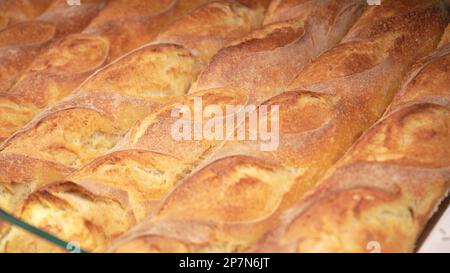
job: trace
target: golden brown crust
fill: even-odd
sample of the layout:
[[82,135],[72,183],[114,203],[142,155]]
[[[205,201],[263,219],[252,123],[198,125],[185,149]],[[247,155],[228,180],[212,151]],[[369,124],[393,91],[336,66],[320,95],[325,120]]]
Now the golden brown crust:
[[[119,240],[112,250],[124,251],[130,249],[129,243],[142,250],[195,251],[232,251],[265,250],[263,242],[258,249],[251,248],[253,244],[277,220],[280,214],[308,192],[326,172],[346,151],[365,129],[372,125],[384,112],[405,73],[416,57],[421,57],[435,47],[446,24],[445,12],[423,0],[419,9],[414,5],[409,6],[409,10],[395,11],[393,15],[402,27],[390,27],[391,17],[386,18],[388,27],[382,29],[372,26],[372,20],[382,26],[382,22],[375,18],[360,24],[374,32],[358,27],[345,42],[321,56],[300,73],[295,83],[289,88],[293,91],[283,93],[267,101],[268,105],[280,105],[280,147],[274,152],[264,154],[254,142],[228,142],[210,159],[209,164],[194,172],[163,200],[158,210],[139,226]],[[366,195],[365,188],[357,189],[353,192],[340,195],[318,203],[318,208],[304,218],[309,219],[313,215],[324,221],[330,218],[338,224],[346,221],[344,213],[348,208],[356,212],[372,206],[355,202],[341,203],[354,194]],[[301,240],[296,240],[296,228],[302,226],[295,223],[290,233],[284,237],[287,229],[282,225],[280,235],[275,231],[268,244],[274,251],[307,251],[309,241],[300,247]],[[373,191],[372,197],[386,202],[397,203],[396,192]],[[396,234],[401,238],[409,238],[413,231],[403,227]],[[311,234],[321,222],[313,222],[304,234]],[[321,211],[335,208],[344,212],[336,215],[331,209],[328,214]],[[430,133],[420,133],[419,140],[428,137]],[[277,185],[278,190],[267,190],[268,185]],[[442,175],[436,175],[436,181],[443,181]],[[435,21],[426,25],[432,14]],[[173,249],[164,246],[165,238]],[[337,230],[331,223],[330,232]],[[329,66],[330,60],[339,65]],[[382,226],[384,220],[373,225]],[[323,242],[328,242],[325,232]],[[400,1],[408,7],[408,1]],[[290,126],[294,120],[298,126]],[[442,141],[442,136],[436,137],[438,141]],[[283,244],[274,244],[282,239]],[[438,187],[435,192],[443,192]],[[317,238],[312,233],[311,240]],[[444,124],[442,131],[449,126]],[[413,14],[416,20],[410,20]],[[233,191],[235,185],[239,190]],[[267,164],[272,167],[264,168]]]
[[[74,170],[51,162],[39,160],[20,155],[3,153],[4,154],[0,154],[0,208],[5,211],[12,213],[14,213],[25,197],[32,193],[34,189],[56,180],[62,179],[71,172]],[[9,225],[5,222],[0,222],[0,235],[2,235],[9,229]]]
[[[14,24],[32,19],[37,17],[47,10],[49,7],[55,0],[40,0],[36,1],[22,0],[5,0],[0,2],[0,18],[4,18],[4,27]],[[0,22],[0,29],[2,29],[1,24]]]
[[439,45],[439,49],[440,48],[446,47],[449,43],[450,45],[450,24],[449,24],[446,29],[441,39],[441,41]]
[[[228,47],[221,50],[213,58],[205,70],[203,70],[190,92],[212,88],[222,87],[241,88],[250,93],[250,101],[261,102],[283,91],[305,65],[322,52],[336,44],[342,37],[359,14],[361,7],[359,1],[348,0],[350,1],[330,1],[325,5],[318,5],[302,7],[305,15],[301,18],[266,26],[234,42]],[[275,70],[274,67],[281,68]]]
[[[66,180],[77,185],[78,189],[69,191],[62,188],[59,192],[65,196],[63,200],[70,198],[82,192],[87,192],[94,197],[119,203],[122,209],[126,211],[128,216],[140,222],[148,213],[152,211],[159,200],[163,198],[190,169],[199,156],[208,151],[209,146],[205,142],[198,146],[198,151],[193,151],[189,145],[180,146],[175,142],[170,145],[166,145],[166,150],[160,150],[158,134],[163,135],[166,129],[170,130],[173,120],[165,120],[161,118],[155,118],[151,115],[138,126],[114,151],[93,161],[82,169],[71,174]],[[89,240],[110,241],[114,238],[107,234],[112,227],[110,223],[98,222],[88,214],[76,215],[81,222],[88,222],[97,227],[95,232],[88,238],[73,233],[69,239],[85,243],[88,249],[99,251],[105,250],[105,246],[91,247]],[[239,100],[245,99],[225,90],[209,90],[203,94],[204,102],[209,103],[215,103],[218,99],[222,104],[231,103],[240,103]],[[11,237],[6,237],[6,251],[36,251],[32,248],[21,248],[14,239],[18,234],[12,233]],[[40,223],[36,224],[65,238],[66,234],[57,232],[52,229],[69,230],[75,229],[74,225],[81,223],[61,222],[58,227],[47,228]],[[170,111],[176,103],[163,108],[153,115],[160,117],[164,116],[170,119]],[[43,200],[39,199],[36,203],[32,203],[28,206],[33,210],[40,206]],[[39,251],[53,251],[54,249],[49,246],[41,245]],[[55,206],[60,200],[46,200],[49,206]],[[82,202],[88,202],[90,206],[98,206],[95,202],[83,198]],[[124,225],[119,234],[127,231],[132,225]],[[89,230],[90,226],[80,226],[79,230]],[[186,98],[185,105],[192,102],[192,98]],[[49,214],[45,219],[49,219],[59,215]],[[83,112],[73,115],[79,118]],[[20,214],[28,220],[28,215]],[[65,132],[70,132],[66,125]],[[67,113],[63,113],[64,117],[67,118]],[[52,135],[51,140],[57,139]],[[141,132],[145,127],[147,131]],[[116,209],[112,205],[110,209]],[[35,240],[31,236],[30,241]],[[108,107],[109,110],[115,107]],[[160,122],[155,124],[155,120]],[[34,194],[29,198],[34,198]]]
[[[308,17],[309,10],[326,7],[330,8],[331,10],[336,9],[343,11],[344,9],[341,8],[342,3],[336,1],[330,0],[272,0],[265,17],[264,23],[265,25],[295,19],[299,19]],[[349,10],[353,4],[358,4],[362,5],[364,1],[345,1]],[[320,14],[316,14],[316,16],[320,16]],[[331,21],[334,19],[330,19]]]
[[84,31],[84,33],[98,35],[107,38],[112,46],[110,50],[110,62],[123,54],[148,42],[151,42],[156,36],[167,28],[175,20],[202,5],[212,0],[166,0],[160,1],[122,0],[108,2],[104,10],[92,22]]
[[147,46],[135,51],[120,59],[112,65],[106,67],[88,79],[89,80],[79,87],[77,93],[82,94],[89,94],[107,92],[111,92],[144,100],[151,100],[156,101],[167,98],[178,97],[184,94],[189,87],[194,75],[198,74],[199,66],[198,61],[189,51],[182,47],[172,44],[161,44],[153,46]]
[[[98,251],[104,249],[107,242],[121,233],[119,231],[136,223],[134,217],[115,200],[94,195],[78,185],[68,182],[61,182],[42,189],[29,197],[22,204],[19,215],[25,219],[31,224],[36,226],[45,227],[48,232],[59,235],[63,239],[68,241],[75,240],[84,241],[83,247],[90,251]],[[37,252],[41,251],[62,252],[64,250],[32,235],[20,229],[14,227],[9,230],[4,239],[2,245],[2,250],[6,252]],[[55,219],[51,219],[56,215],[61,216],[61,218]],[[102,227],[108,227],[107,231]],[[112,208],[112,212],[107,210]]]
[[450,188],[450,132],[449,128],[450,100],[448,56],[448,47],[442,47],[428,56],[418,61],[405,79],[404,84],[384,117],[368,130],[363,135],[344,156],[327,174],[316,189],[286,212],[253,250],[257,251],[304,252],[369,252],[375,247],[382,252],[413,252],[419,235],[438,204],[446,195]]
[[[205,106],[210,105],[215,105],[220,106],[224,114],[226,111],[226,105],[245,105],[248,100],[246,96],[238,91],[234,90],[220,89],[211,89],[202,92],[196,93],[190,96],[187,96],[171,104],[166,105],[154,114],[150,115],[136,126],[132,128],[128,137],[120,147],[120,149],[128,148],[135,149],[144,149],[173,156],[187,163],[193,164],[199,161],[215,146],[220,143],[220,140],[184,140],[178,141],[171,137],[172,125],[181,118],[172,114],[173,110],[178,108],[180,105],[187,106],[194,114],[194,100],[200,98]],[[215,116],[214,119],[221,121],[225,116]],[[204,122],[208,119],[203,116]]]
[[[34,116],[44,108],[50,106],[69,94],[81,84],[93,71],[126,52],[151,40],[175,19],[194,8],[209,1],[204,0],[192,1],[146,1],[111,1],[84,31],[85,34],[73,35],[53,44],[49,50],[37,58],[32,66],[8,92],[0,97],[2,117],[0,121],[0,141],[5,139],[29,121]],[[127,95],[156,97],[167,96],[165,92],[172,87],[165,82],[166,86],[160,86],[162,94],[147,94],[137,95],[145,88],[154,90],[157,86],[155,81],[152,86],[146,86],[141,79],[139,88],[126,91]],[[245,20],[219,37],[228,41],[227,35],[233,36],[245,31]],[[124,89],[137,84],[133,79],[127,79],[120,88]],[[94,86],[99,93],[109,87],[104,79],[100,79],[103,87]],[[15,75],[11,73],[4,73],[5,77],[11,78],[11,80],[0,81],[0,85],[10,83]],[[138,78],[143,72],[145,61],[141,67],[133,67]],[[240,6],[250,18],[257,17],[255,13]],[[53,5],[57,15],[62,12],[61,3]],[[14,55],[14,60],[10,61],[15,65],[28,66],[28,63],[17,62]],[[65,68],[61,67],[55,68],[51,63],[65,63]],[[182,23],[194,26],[195,20]],[[206,35],[216,34],[212,27]],[[77,64],[83,66],[83,71],[75,69]],[[32,54],[37,52],[26,50],[23,54]],[[47,19],[56,18],[55,11]],[[117,73],[122,69],[130,69],[130,67],[117,68],[116,64]],[[227,13],[226,18],[231,17],[233,14]],[[119,88],[116,80],[114,88]],[[130,75],[129,71],[121,76]],[[74,71],[67,71],[68,67]],[[90,2],[84,5],[89,6]],[[221,6],[218,2],[216,6]],[[12,66],[8,66],[9,71]],[[65,70],[61,74],[61,69]],[[178,93],[173,96],[181,95]]]
[[450,34],[450,29],[448,26],[443,35],[438,49],[428,56],[415,63],[409,74],[406,78],[403,88],[398,93],[390,107],[391,111],[402,106],[404,104],[419,102],[427,102],[444,103],[449,100],[450,94],[447,87],[450,83],[449,77],[447,76],[450,68],[450,44],[445,43],[446,37]]
[[[31,193],[32,189],[44,185],[50,181],[54,181],[57,179],[61,179],[74,170],[51,162],[39,160],[20,155],[4,153],[0,155],[0,177],[1,199],[0,208],[9,212],[13,212],[19,201],[26,196]],[[45,168],[45,172],[40,171]]]
[[[90,47],[97,48],[89,42],[84,47],[77,44],[83,42],[79,40],[65,37],[70,34],[80,32],[100,10],[105,1],[100,0],[92,0],[80,6],[70,7],[63,1],[57,1],[44,13],[36,20],[13,25],[0,32],[0,36],[3,38],[0,46],[0,98],[1,102],[0,141],[2,141],[30,120],[37,110],[60,98],[76,86],[85,75],[89,73],[89,68],[85,67],[80,71],[73,59],[77,60],[79,65],[84,62],[83,66],[93,62],[91,70],[96,68],[104,61],[101,50],[96,57],[79,51]],[[67,65],[75,67],[75,75],[69,76],[54,70],[56,65],[67,72],[67,68],[62,68],[53,57],[62,63],[72,59]],[[90,60],[90,56],[95,58]]]
[[[181,247],[184,251],[195,252],[232,252],[245,250],[247,246],[255,242],[267,226],[289,188],[294,174],[268,162],[250,157],[242,156],[235,156],[214,162],[185,179],[164,201],[155,213],[130,234],[130,238],[139,237],[140,243],[145,242],[147,250],[175,252]],[[126,242],[123,246],[120,240],[115,246],[123,251],[127,246]],[[181,204],[192,204],[188,207]],[[254,223],[258,223],[256,229]]]
[[[43,22],[27,22],[23,23],[20,23],[0,31],[0,58],[2,65],[0,65],[0,94],[7,91],[15,81],[21,72],[25,70],[30,64],[34,58],[40,51],[43,46],[49,43],[50,40],[54,37],[55,31],[55,26],[51,24]],[[17,49],[16,54],[9,53],[9,51],[14,49]]]
[[[151,44],[138,49],[96,72],[71,96],[40,114],[29,124],[7,140],[2,146],[2,153],[18,154],[58,163],[78,169],[96,157],[102,156],[111,148],[115,146],[133,124],[149,115],[155,105],[185,94],[198,72],[198,60],[187,48],[173,44]],[[52,184],[46,188],[42,188],[26,200],[18,214],[31,223],[65,239],[77,239],[87,249],[97,251],[104,250],[106,244],[119,234],[125,232],[138,220],[142,220],[159,199],[163,197],[175,184],[189,167],[189,159],[178,158],[180,148],[174,150],[174,146],[165,151],[156,151],[158,136],[141,135],[141,128],[148,126],[148,131],[153,130],[151,115],[133,133],[129,134],[113,152],[95,160],[86,167],[68,177],[66,182]],[[5,251],[55,251],[58,250],[18,231],[13,228],[3,241]],[[221,103],[246,103],[247,97],[238,93],[221,90],[211,90],[203,94],[204,101],[214,103],[220,99]],[[110,220],[89,214],[89,210],[97,206],[102,207],[98,212],[108,216],[107,206],[115,211]],[[167,117],[171,114],[168,106],[155,114]],[[71,214],[69,221],[58,219],[53,222],[52,217],[57,217]],[[124,180],[108,179],[112,173],[121,176]],[[227,36],[236,34],[232,31],[226,34],[218,33],[225,41]],[[242,32],[248,27],[241,24],[235,29]],[[77,203],[87,209],[81,211],[74,209]],[[223,20],[234,18],[234,13],[229,13]],[[154,144],[143,148],[138,147],[146,142]],[[185,102],[192,104],[193,97],[185,98]],[[168,121],[163,124],[157,124],[170,129]],[[189,27],[194,22],[187,20],[185,27]],[[20,245],[17,236],[25,237]],[[170,166],[172,171],[163,171]],[[38,214],[42,216],[38,219],[33,217]],[[119,221],[120,216],[127,218]],[[40,145],[32,145],[38,141]],[[39,245],[36,249],[33,244]]]
[[[221,48],[229,42],[256,28],[261,22],[263,14],[260,10],[254,10],[233,1],[224,1],[220,2],[213,2],[205,5],[182,17],[176,21],[156,39],[156,43],[172,43],[181,45],[190,50],[195,54],[199,56],[201,61],[205,63]],[[184,27],[187,25],[191,26],[188,28]]]
[[338,252],[369,252],[370,242],[377,242],[383,252],[412,252],[415,248],[415,243],[422,229],[440,201],[447,193],[450,187],[449,157],[450,153],[448,140],[450,135],[448,120],[449,108],[431,104],[418,104],[393,112],[366,133],[338,164],[335,168],[312,194],[285,214],[275,230],[268,234],[261,244],[259,251]]
[[[72,35],[53,43],[48,50],[38,56],[33,63],[10,90],[0,97],[2,117],[0,121],[0,140],[3,140],[31,120],[31,118],[44,108],[52,105],[75,90],[83,81],[97,69],[130,50],[152,40],[164,27],[174,19],[174,11],[181,15],[188,10],[181,8],[178,1],[138,1],[110,1],[107,5],[81,34]],[[67,5],[63,0],[63,3],[55,3],[50,10],[43,17],[47,21],[57,21],[58,16],[63,16]],[[86,10],[100,1],[94,0],[83,3],[83,10],[69,9],[71,17],[83,16],[86,26],[91,18]],[[71,23],[66,30],[55,30],[62,33],[76,30],[77,24]],[[15,66],[20,65],[27,68],[29,63],[17,62],[14,55],[14,60],[10,60]],[[6,73],[7,77],[11,78],[8,83],[14,79],[14,73]],[[27,50],[25,54],[37,53],[38,52]],[[58,28],[64,29],[66,26],[58,24]],[[101,29],[105,29],[109,34],[105,34]],[[10,70],[11,66],[4,68]]]
[[0,120],[0,137],[5,138],[13,133],[27,122],[41,109],[57,102],[67,95],[74,89],[89,75],[104,64],[108,54],[108,42],[102,38],[91,36],[77,34],[65,38],[57,42],[47,51],[36,58],[35,60],[14,86],[0,97],[0,112],[2,117]]
[[0,72],[0,93],[7,91],[16,81],[19,77],[39,54],[49,47],[52,41],[70,34],[80,32],[98,12],[103,5],[104,0],[98,0],[78,7],[69,8],[63,0],[64,5],[57,1],[44,13],[36,20],[13,25],[0,32],[0,36],[3,40],[0,43]]

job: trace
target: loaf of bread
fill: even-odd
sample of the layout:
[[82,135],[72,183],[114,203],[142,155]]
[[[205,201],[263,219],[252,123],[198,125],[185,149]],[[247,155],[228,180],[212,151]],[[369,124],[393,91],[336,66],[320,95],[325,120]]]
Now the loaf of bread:
[[[327,175],[315,190],[283,215],[275,228],[265,236],[257,249],[261,251],[305,252],[412,252],[416,247],[417,239],[431,215],[450,189],[450,51],[450,44],[444,38],[439,48],[427,57],[415,64],[385,116],[366,132]],[[445,35],[450,33],[449,27]]]
[[37,55],[48,47],[54,40],[65,36],[69,34],[79,32],[85,28],[93,17],[97,14],[104,4],[105,0],[91,0],[80,6],[68,6],[64,0],[55,0],[49,8],[42,14],[34,20],[13,24],[0,31],[0,95],[8,90],[28,67]]
[[47,10],[51,3],[56,0],[2,0],[0,3],[0,30],[8,26],[21,22],[25,21],[30,20],[37,17]]
[[[153,40],[168,24],[194,7],[208,1],[204,0],[191,1],[185,0],[153,0],[149,1],[137,0],[115,0],[108,3],[81,34],[74,34],[54,42],[48,50],[38,56],[27,70],[13,86],[6,92],[0,95],[0,140],[4,140],[31,120],[34,116],[45,108],[54,104],[71,93],[96,70],[106,64],[111,62],[121,55],[129,51]],[[181,4],[189,1],[189,7]],[[84,1],[82,6],[90,5]]]
[[[0,154],[4,156],[19,156],[53,163],[66,168],[78,169],[96,157],[103,155],[117,143],[136,122],[148,115],[162,104],[185,94],[201,68],[203,60],[227,41],[242,35],[262,24],[264,10],[258,7],[254,9],[234,1],[215,1],[199,7],[181,19],[184,24],[177,22],[167,30],[174,36],[164,33],[160,37],[175,42],[148,45],[136,50],[97,72],[84,83],[75,93],[53,107],[40,114],[30,123],[3,144]],[[119,204],[125,205],[130,200],[118,191],[97,185],[83,187],[73,183],[58,183],[41,189],[38,193],[53,189],[63,195],[80,194],[84,198],[77,201],[78,197],[69,196],[64,202],[78,202],[64,207],[49,205],[46,209],[39,206],[40,198],[30,197],[22,206],[23,210],[45,209],[32,214],[41,217],[43,221],[34,225],[38,226],[45,225],[48,231],[64,238],[81,241],[86,249],[100,251],[105,249],[107,242],[127,230],[136,223],[136,216],[128,211],[124,212]],[[58,248],[36,239],[18,229],[12,228],[2,241],[2,249],[8,251],[61,251]],[[148,165],[155,161],[166,168],[172,164],[169,157],[165,162],[162,157],[147,158]],[[109,196],[97,196],[91,192],[95,188]],[[180,28],[185,30],[186,37],[182,40],[177,33]],[[26,196],[30,191],[15,192],[14,196]],[[58,218],[58,209],[63,209],[64,218]],[[196,28],[201,24],[205,32],[199,33]],[[206,13],[211,15],[207,21],[201,15]],[[16,202],[16,199],[6,199],[6,203]],[[90,221],[82,218],[89,213]],[[197,40],[197,44],[190,43],[190,39]],[[55,215],[55,222],[44,223],[48,220],[52,221]],[[26,218],[27,213],[17,215]],[[111,208],[112,212],[103,213]],[[40,174],[30,173],[34,177]],[[86,210],[79,210],[83,205]]]
[[[278,149],[270,152],[261,151],[258,141],[228,141],[176,187],[142,223],[121,238],[111,247],[111,251],[170,252],[251,251],[267,230],[277,223],[280,214],[301,199],[345,152],[359,135],[381,117],[401,83],[403,77],[414,60],[427,54],[436,47],[448,20],[446,12],[439,1],[383,1],[383,5],[369,8],[355,24],[341,44],[323,54],[303,70],[290,85],[287,91],[268,100],[263,105],[274,106],[278,105],[280,110],[280,136]],[[335,215],[331,208],[326,216],[331,219]],[[314,211],[315,217],[322,217],[320,211]],[[320,234],[325,242],[329,239],[325,234]],[[320,228],[311,225],[310,231]]]

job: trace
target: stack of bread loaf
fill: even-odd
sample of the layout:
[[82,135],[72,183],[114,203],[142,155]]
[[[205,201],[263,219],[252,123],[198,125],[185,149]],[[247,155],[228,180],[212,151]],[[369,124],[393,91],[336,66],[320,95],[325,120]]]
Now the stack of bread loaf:
[[[0,208],[32,225],[69,242],[75,242],[90,252],[365,252],[375,241],[384,252],[414,252],[418,237],[450,187],[450,34],[448,6],[443,0],[383,0],[379,6],[368,6],[365,0],[86,0],[79,6],[69,6],[61,0],[18,1],[13,4],[6,0],[0,3],[0,164]],[[185,122],[196,124],[195,105],[200,98],[204,106],[214,105],[225,111],[211,119],[200,115],[201,122],[237,120],[223,139],[177,139],[173,137],[173,126],[179,118],[173,114],[186,108],[193,113]],[[260,117],[259,122],[279,127],[278,144],[275,150],[261,150],[265,140],[235,138],[238,133],[250,134],[249,122],[240,123],[235,113],[225,113],[228,105],[238,105],[255,112],[264,108],[278,107],[280,116]],[[59,252],[65,250],[45,240],[0,220],[0,252]]]

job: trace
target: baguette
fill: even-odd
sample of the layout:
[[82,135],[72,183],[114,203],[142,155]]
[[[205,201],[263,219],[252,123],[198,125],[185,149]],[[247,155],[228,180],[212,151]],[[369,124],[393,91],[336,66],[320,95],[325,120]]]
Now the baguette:
[[370,251],[391,252],[411,252],[415,250],[418,237],[429,219],[450,189],[450,118],[450,46],[446,37],[450,31],[448,27],[439,49],[424,59],[416,63],[384,117],[368,130],[364,134],[327,175],[315,190],[283,215],[277,226],[261,241],[258,251],[309,252],[366,252]]
[[[95,237],[98,242],[107,237],[115,237],[112,232],[120,230],[124,232],[141,220],[152,211],[158,201],[162,198],[195,166],[202,160],[218,145],[221,141],[188,141],[178,142],[170,137],[170,129],[176,119],[171,116],[171,111],[179,104],[192,106],[192,102],[195,97],[202,97],[205,104],[236,105],[244,105],[257,102],[251,100],[247,92],[240,89],[221,88],[196,92],[180,100],[166,105],[133,128],[129,134],[108,154],[96,159],[91,163],[69,176],[62,182],[49,185],[33,194],[23,203],[24,211],[33,210],[39,207],[40,202],[48,202],[34,196],[54,195],[59,196],[65,200],[71,199],[73,195],[83,193],[83,199],[78,201],[91,209],[77,212],[69,208],[63,208],[65,217],[70,217],[75,220],[68,223],[53,212],[57,208],[52,205],[48,212],[19,213],[27,218],[33,214],[45,214],[41,221],[32,223],[38,226],[45,227],[50,231],[64,238],[76,239],[86,248],[91,248],[91,242]],[[169,40],[174,41],[179,38],[179,33],[171,28],[179,28],[176,23],[163,34],[155,41],[167,41],[168,32],[175,35]],[[13,246],[7,246],[7,251],[19,251],[15,248],[19,244],[15,242],[19,233],[12,233],[4,240]],[[203,46],[193,46],[193,52],[201,51],[205,53],[198,54],[200,62],[205,56],[211,55],[209,50],[205,49],[202,43],[197,43]],[[123,209],[119,212],[116,206],[98,206],[98,201],[110,203],[114,200],[121,204]],[[90,82],[100,82],[92,88],[85,89],[92,93],[100,88],[108,88],[103,80]],[[90,222],[94,225],[99,233],[86,238],[85,234],[92,234],[92,226],[81,224]],[[210,43],[210,48],[216,48],[217,41],[209,38],[204,41]],[[276,39],[268,35],[264,42],[276,43]],[[360,14],[356,8],[349,16],[355,18]],[[98,215],[114,215],[107,219]],[[124,216],[133,219],[129,221],[122,220]],[[308,61],[302,61],[297,65],[301,66]],[[181,44],[187,45],[190,43],[177,41]],[[118,212],[109,214],[110,209]],[[199,18],[193,14],[189,18]],[[217,33],[216,29],[212,27],[212,32]],[[81,204],[77,202],[72,205],[77,206]],[[96,208],[94,216],[92,208]],[[21,234],[22,242],[25,235]],[[341,6],[346,9],[347,4]],[[299,47],[300,51],[306,47]],[[46,249],[43,245],[39,249]],[[118,227],[119,222],[124,224]],[[185,23],[190,21],[182,19]],[[346,28],[351,28],[349,23]],[[78,230],[82,233],[74,233]],[[276,45],[280,47],[285,45]]]
[[[120,252],[208,252],[249,251],[254,250],[254,245],[277,221],[282,212],[289,208],[305,195],[334,163],[340,158],[362,132],[380,118],[399,86],[402,78],[414,60],[428,53],[436,46],[448,20],[440,1],[384,1],[382,6],[370,7],[356,23],[341,44],[323,54],[297,76],[287,91],[268,100],[264,105],[280,105],[280,144],[277,151],[269,152],[259,151],[259,143],[251,141],[228,141],[199,168],[184,180],[164,199],[147,219],[115,242],[109,250]],[[378,13],[391,14],[379,20]]]
[[104,0],[93,0],[80,6],[70,7],[62,0],[56,0],[46,11],[34,20],[15,24],[0,31],[0,94],[7,91],[16,81],[19,77],[26,69],[37,55],[50,45],[53,40],[60,38],[72,33],[80,32],[98,12],[104,3]]
[[[234,1],[216,1],[202,6],[188,14],[184,24],[177,23],[167,30],[177,36],[176,28],[186,29],[186,42],[177,39],[177,44],[153,44],[145,46],[118,60],[95,74],[72,95],[60,103],[41,114],[23,129],[4,143],[0,153],[6,156],[19,155],[55,163],[62,166],[77,169],[84,165],[96,157],[103,155],[119,141],[135,122],[150,114],[151,108],[157,108],[162,103],[185,94],[202,66],[201,58],[216,50],[218,46],[233,37],[243,34],[262,23],[263,9],[253,9]],[[50,223],[33,223],[38,226],[45,224],[49,231],[63,238],[72,238],[83,242],[83,247],[89,250],[98,251],[104,250],[108,242],[131,227],[136,223],[136,216],[128,210],[124,210],[129,199],[119,191],[98,185],[83,187],[73,183],[61,183],[42,188],[38,193],[51,189],[66,195],[65,190],[69,191],[64,207],[50,205],[47,211],[35,212],[45,221],[59,215],[55,210],[63,209],[62,214],[74,220]],[[5,251],[62,251],[13,227],[2,241],[0,248]],[[147,164],[160,164],[166,166],[175,160],[163,156],[159,157],[148,158]],[[203,28],[210,32],[199,35],[193,26],[197,26],[203,21]],[[198,40],[202,47],[189,48],[191,37]],[[29,198],[30,206],[23,204],[22,208],[35,207],[35,201],[39,203],[41,199]],[[72,202],[74,206],[83,205],[87,210],[73,211]],[[212,14],[207,21],[199,15],[206,11]],[[96,189],[109,196],[97,196],[90,191]],[[72,199],[71,192],[82,195],[82,200]],[[77,214],[90,214],[91,219],[86,221]],[[118,213],[99,214],[110,209]],[[26,196],[29,192],[15,194],[15,196]],[[166,39],[172,39],[168,34],[161,34]],[[33,216],[26,213],[19,216]],[[53,181],[47,179],[46,184]]]
[[[39,55],[28,69],[11,89],[0,96],[0,140],[4,140],[27,123],[38,113],[47,107],[53,105],[71,93],[96,70],[110,62],[128,51],[154,39],[168,24],[176,18],[175,12],[180,16],[194,6],[206,2],[206,0],[189,1],[191,6],[187,10],[181,5],[185,0],[146,1],[140,0],[126,1],[120,0],[109,2],[81,34],[74,34],[57,41],[44,53]],[[83,2],[83,6],[88,4]]]

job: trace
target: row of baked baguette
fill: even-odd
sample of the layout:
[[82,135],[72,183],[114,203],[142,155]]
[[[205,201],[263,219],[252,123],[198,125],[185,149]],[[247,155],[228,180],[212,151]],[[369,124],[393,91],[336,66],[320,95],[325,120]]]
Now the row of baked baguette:
[[[150,112],[148,106],[183,94],[194,80],[198,64],[204,63],[225,41],[248,30],[249,26],[258,27],[263,10],[227,1],[220,1],[201,7],[176,22],[156,39],[155,44],[141,48],[98,72],[79,88],[75,95],[43,114],[4,145],[1,154],[6,158],[27,156],[59,164],[58,168],[65,167],[79,168],[95,157],[106,153],[109,148],[116,144],[132,123]],[[127,230],[151,211],[153,204],[161,198],[218,143],[212,142],[195,141],[177,144],[170,136],[172,103],[148,117],[126,137],[113,153],[100,158],[69,177],[70,182],[57,183],[46,187],[29,197],[18,214],[25,220],[65,239],[79,241],[85,249],[103,251],[111,240]],[[202,72],[199,79],[207,80],[225,70],[232,71],[245,66],[252,72],[245,76],[247,87],[227,86],[228,80],[218,80],[213,89],[202,92],[205,103],[235,104],[258,103],[276,94],[285,88],[311,59],[338,42],[360,13],[363,1],[349,0],[344,1],[326,0],[319,3],[298,8],[299,12],[286,18],[290,20],[268,25],[233,43],[219,52]],[[2,241],[6,251],[45,251],[58,249],[13,228]],[[10,184],[10,194],[3,199],[11,207],[15,207],[30,190],[38,185],[23,182]],[[277,21],[279,1],[274,1],[268,15]],[[120,106],[106,103],[114,98],[118,104],[133,98],[136,104]],[[267,83],[273,87],[260,94],[254,91],[263,88]],[[189,104],[192,95],[180,100]],[[279,64],[285,65],[284,73],[279,72]],[[40,173],[36,171],[28,174],[39,178]],[[159,44],[159,42],[170,42],[183,45]],[[297,1],[295,5],[304,5],[303,1]],[[76,122],[82,118],[87,122]],[[51,182],[53,178],[39,184]],[[88,99],[91,104],[82,103]],[[197,59],[191,53],[199,55]],[[229,24],[232,17],[234,24]],[[86,172],[89,177],[83,177]]]
[[[430,192],[410,185],[410,190],[415,192],[400,204],[401,213],[396,213],[398,199],[391,203],[387,192],[382,197],[377,210],[364,210],[364,200],[376,200],[376,190],[352,189],[340,194],[339,187],[332,187],[330,195],[307,197],[315,205],[304,213],[297,208],[304,208],[304,202],[283,214],[317,183],[324,174],[345,152],[359,135],[383,114],[413,61],[427,54],[435,48],[448,21],[446,10],[440,1],[384,1],[382,6],[369,8],[356,23],[340,45],[326,52],[302,71],[285,92],[267,101],[265,105],[280,105],[280,146],[276,152],[262,152],[258,142],[229,141],[202,163],[199,168],[180,183],[157,207],[146,220],[116,241],[110,250],[129,252],[186,252],[273,251],[291,252],[322,251],[343,251],[364,252],[372,241],[379,241],[385,251],[412,251],[416,238],[437,202],[448,189],[448,117],[448,109],[436,106],[435,118],[430,116],[418,121],[412,115],[404,130],[395,133],[389,141],[399,145],[407,145],[418,161],[423,156],[435,162],[435,167],[444,167],[444,170],[429,170],[414,179],[420,181],[427,176],[431,179],[437,179]],[[338,177],[331,178],[333,183],[341,183],[349,187],[356,184],[373,187],[399,178],[402,172],[392,166],[386,166],[377,172],[369,169],[357,170],[341,169]],[[439,67],[423,76],[423,80],[432,75],[440,80],[433,83],[442,88],[448,87],[448,70],[442,62]],[[388,152],[368,146],[363,158],[378,158],[378,153],[393,156]],[[402,217],[408,210],[408,201],[411,205],[412,215],[418,221],[413,223]],[[335,188],[341,198],[332,198]],[[416,148],[419,142],[425,142],[421,148]],[[431,156],[444,148],[436,158]],[[427,167],[427,162],[418,162],[423,167]],[[383,142],[383,138],[373,137],[377,141]],[[276,231],[266,235],[275,226]],[[353,180],[347,184],[346,177]],[[422,180],[423,188],[428,183]],[[423,201],[416,200],[421,195]],[[436,117],[440,122],[433,123]],[[402,161],[413,166],[412,162]]]
[[415,250],[418,237],[429,219],[450,189],[450,46],[449,42],[450,30],[449,25],[439,48],[427,57],[416,63],[384,117],[368,130],[364,134],[328,174],[314,191],[283,215],[273,230],[265,236],[257,249],[261,251],[306,252],[332,252],[339,251],[358,252],[371,251],[394,252],[410,252]]
[[[264,1],[245,1],[248,5],[241,4],[237,1],[197,1],[185,0],[178,3],[175,8],[180,16],[183,8],[185,12],[197,6],[201,6],[185,16],[178,17],[184,24],[174,23],[164,36],[165,39],[176,39],[180,37],[180,30],[184,30],[186,43],[182,45],[183,39],[176,44],[160,43],[144,46],[124,56],[98,71],[80,86],[72,95],[40,114],[29,124],[3,143],[0,154],[1,159],[0,204],[8,211],[14,211],[23,198],[38,187],[62,178],[70,172],[82,166],[94,158],[104,154],[115,145],[134,123],[146,116],[164,101],[185,94],[202,65],[202,61],[228,41],[236,38],[259,26],[262,22],[264,11]],[[23,248],[35,247],[20,242],[19,246]],[[204,14],[208,16],[205,22]],[[201,26],[202,32],[197,31]]]
[[54,0],[37,0],[33,1],[25,0],[0,0],[0,30],[17,23],[25,21],[31,20],[39,16],[48,9],[51,4]]

